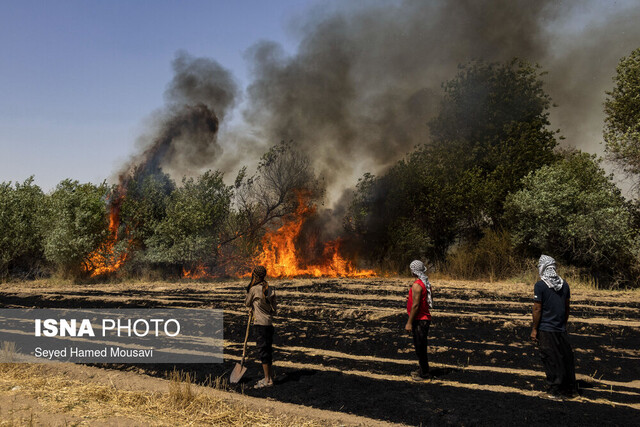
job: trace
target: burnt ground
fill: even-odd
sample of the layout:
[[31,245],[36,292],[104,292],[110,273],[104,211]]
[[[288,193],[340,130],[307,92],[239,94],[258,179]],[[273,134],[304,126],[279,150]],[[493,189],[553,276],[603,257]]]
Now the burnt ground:
[[[604,291],[572,288],[572,313],[569,330],[582,395],[578,399],[555,402],[540,397],[545,381],[536,348],[529,340],[532,285],[512,283],[475,283],[433,280],[435,305],[430,333],[430,361],[438,379],[422,382],[411,381],[409,374],[417,365],[410,336],[403,329],[406,320],[405,299],[410,279],[375,278],[371,279],[300,279],[271,282],[276,287],[280,309],[276,323],[275,356],[277,387],[255,391],[251,385],[262,376],[260,366],[252,360],[242,383],[229,388],[245,394],[409,425],[492,425],[517,424],[540,425],[634,425],[640,413],[640,293]],[[155,307],[224,309],[225,362],[221,364],[179,365],[101,365],[105,368],[139,372],[162,377],[175,368],[194,372],[198,379],[228,375],[241,354],[247,318],[243,305],[244,283],[236,282],[211,283],[160,283],[48,287],[40,284],[5,284],[0,286],[0,307],[81,308],[126,308]],[[249,357],[251,361],[253,341],[250,336]]]

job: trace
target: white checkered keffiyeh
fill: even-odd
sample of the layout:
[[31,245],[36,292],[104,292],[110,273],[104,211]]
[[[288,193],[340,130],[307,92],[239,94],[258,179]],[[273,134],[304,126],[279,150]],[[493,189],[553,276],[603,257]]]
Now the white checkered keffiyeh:
[[546,283],[548,287],[558,291],[562,288],[563,284],[563,279],[557,274],[556,269],[556,265],[555,260],[551,257],[546,255],[542,255],[539,260],[538,267],[539,274],[541,279]]
[[423,263],[418,260],[414,260],[410,265],[411,272],[415,275],[422,281],[426,288],[427,292],[427,299],[430,309],[433,309],[433,304],[431,292],[431,285],[428,278],[426,274],[427,269]]

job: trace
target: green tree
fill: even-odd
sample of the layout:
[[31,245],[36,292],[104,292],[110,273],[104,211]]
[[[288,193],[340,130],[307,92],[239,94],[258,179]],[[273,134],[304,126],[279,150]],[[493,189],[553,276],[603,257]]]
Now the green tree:
[[640,178],[640,47],[632,52],[630,56],[622,58],[618,64],[614,78],[615,87],[611,92],[607,92],[607,97],[604,110],[606,114],[604,132],[605,147],[608,157],[620,165],[628,173]]
[[543,165],[551,163],[556,157],[553,150],[556,145],[554,133],[549,130],[548,111],[551,99],[545,93],[538,68],[523,61],[514,60],[505,64],[471,63],[463,67],[455,78],[443,85],[445,93],[440,113],[429,125],[432,137],[429,143],[420,147],[380,177],[365,176],[359,183],[345,222],[352,241],[362,241],[358,251],[375,263],[382,263],[391,268],[406,269],[406,261],[412,257],[427,257],[443,259],[449,247],[460,238],[471,242],[479,240],[487,229],[500,227],[504,209],[503,204],[507,194],[521,188],[521,177]]
[[229,213],[231,200],[231,188],[224,185],[222,173],[209,171],[195,179],[183,179],[182,186],[173,191],[167,203],[166,210],[166,216],[159,222],[153,235],[145,241],[147,247],[146,258],[153,263],[186,268],[192,268],[199,265],[215,266],[221,231]]
[[424,153],[428,162],[442,162],[455,171],[459,184],[471,190],[463,218],[471,232],[477,232],[485,226],[495,226],[502,219],[503,205],[506,195],[519,188],[522,177],[543,165],[551,163],[555,158],[553,150],[557,144],[553,132],[549,128],[549,110],[551,99],[544,91],[539,68],[522,60],[514,59],[506,64],[474,62],[462,67],[457,76],[444,84],[445,95],[439,115],[429,123],[432,140]]
[[564,159],[530,174],[523,180],[524,188],[510,195],[506,203],[506,217],[511,225],[513,241],[516,245],[533,255],[538,255],[542,252],[552,254],[573,265],[589,268],[593,273],[621,280],[629,278],[637,256],[637,236],[632,226],[632,218],[626,203],[619,190],[613,182],[611,176],[607,176],[596,157],[586,153],[567,153]]
[[282,141],[269,149],[261,158],[255,174],[248,176],[245,167],[237,175],[233,189],[233,202],[234,208],[229,215],[221,245],[221,250],[225,259],[230,260],[226,272],[232,274],[248,269],[266,229],[275,225],[284,217],[294,212],[300,202],[311,204],[316,202],[322,197],[323,189],[321,180],[317,178],[306,154],[301,151],[293,141],[286,142]]
[[80,276],[88,267],[88,256],[100,246],[109,236],[109,225],[107,209],[107,196],[110,188],[104,183],[97,186],[91,183],[81,184],[77,181],[67,179],[58,184],[50,198],[50,204],[46,219],[47,225],[44,248],[45,257],[58,268],[59,272],[66,276]]
[[130,240],[132,250],[139,249],[145,250],[145,242],[151,238],[160,222],[165,218],[167,205],[170,196],[176,187],[175,182],[165,173],[159,170],[149,173],[141,167],[134,171],[130,179],[126,181],[123,192],[125,196],[122,202],[120,213],[121,225],[122,230],[118,234]]
[[40,188],[33,184],[33,176],[21,183],[16,183],[13,187],[10,182],[0,184],[0,278],[5,277],[10,273],[30,274],[43,260],[44,245],[42,213],[46,202],[46,197]]

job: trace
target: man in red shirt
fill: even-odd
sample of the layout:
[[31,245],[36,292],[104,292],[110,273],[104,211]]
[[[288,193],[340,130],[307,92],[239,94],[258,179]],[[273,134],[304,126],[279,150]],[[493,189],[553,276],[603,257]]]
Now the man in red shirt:
[[417,278],[410,288],[407,303],[408,320],[405,326],[405,330],[412,332],[415,349],[419,360],[420,369],[411,373],[415,380],[429,379],[433,376],[429,373],[428,355],[427,351],[428,333],[431,319],[430,308],[432,308],[431,285],[426,274],[427,269],[421,261],[415,260],[410,265],[410,270]]

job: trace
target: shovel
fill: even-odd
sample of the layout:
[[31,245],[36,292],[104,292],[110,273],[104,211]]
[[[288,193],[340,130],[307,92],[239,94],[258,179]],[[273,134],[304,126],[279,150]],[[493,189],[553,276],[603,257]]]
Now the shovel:
[[230,376],[230,383],[234,384],[239,382],[242,377],[247,369],[244,365],[246,351],[249,332],[250,327],[253,317],[253,311],[251,311],[250,314],[247,326],[241,362],[236,364]]

